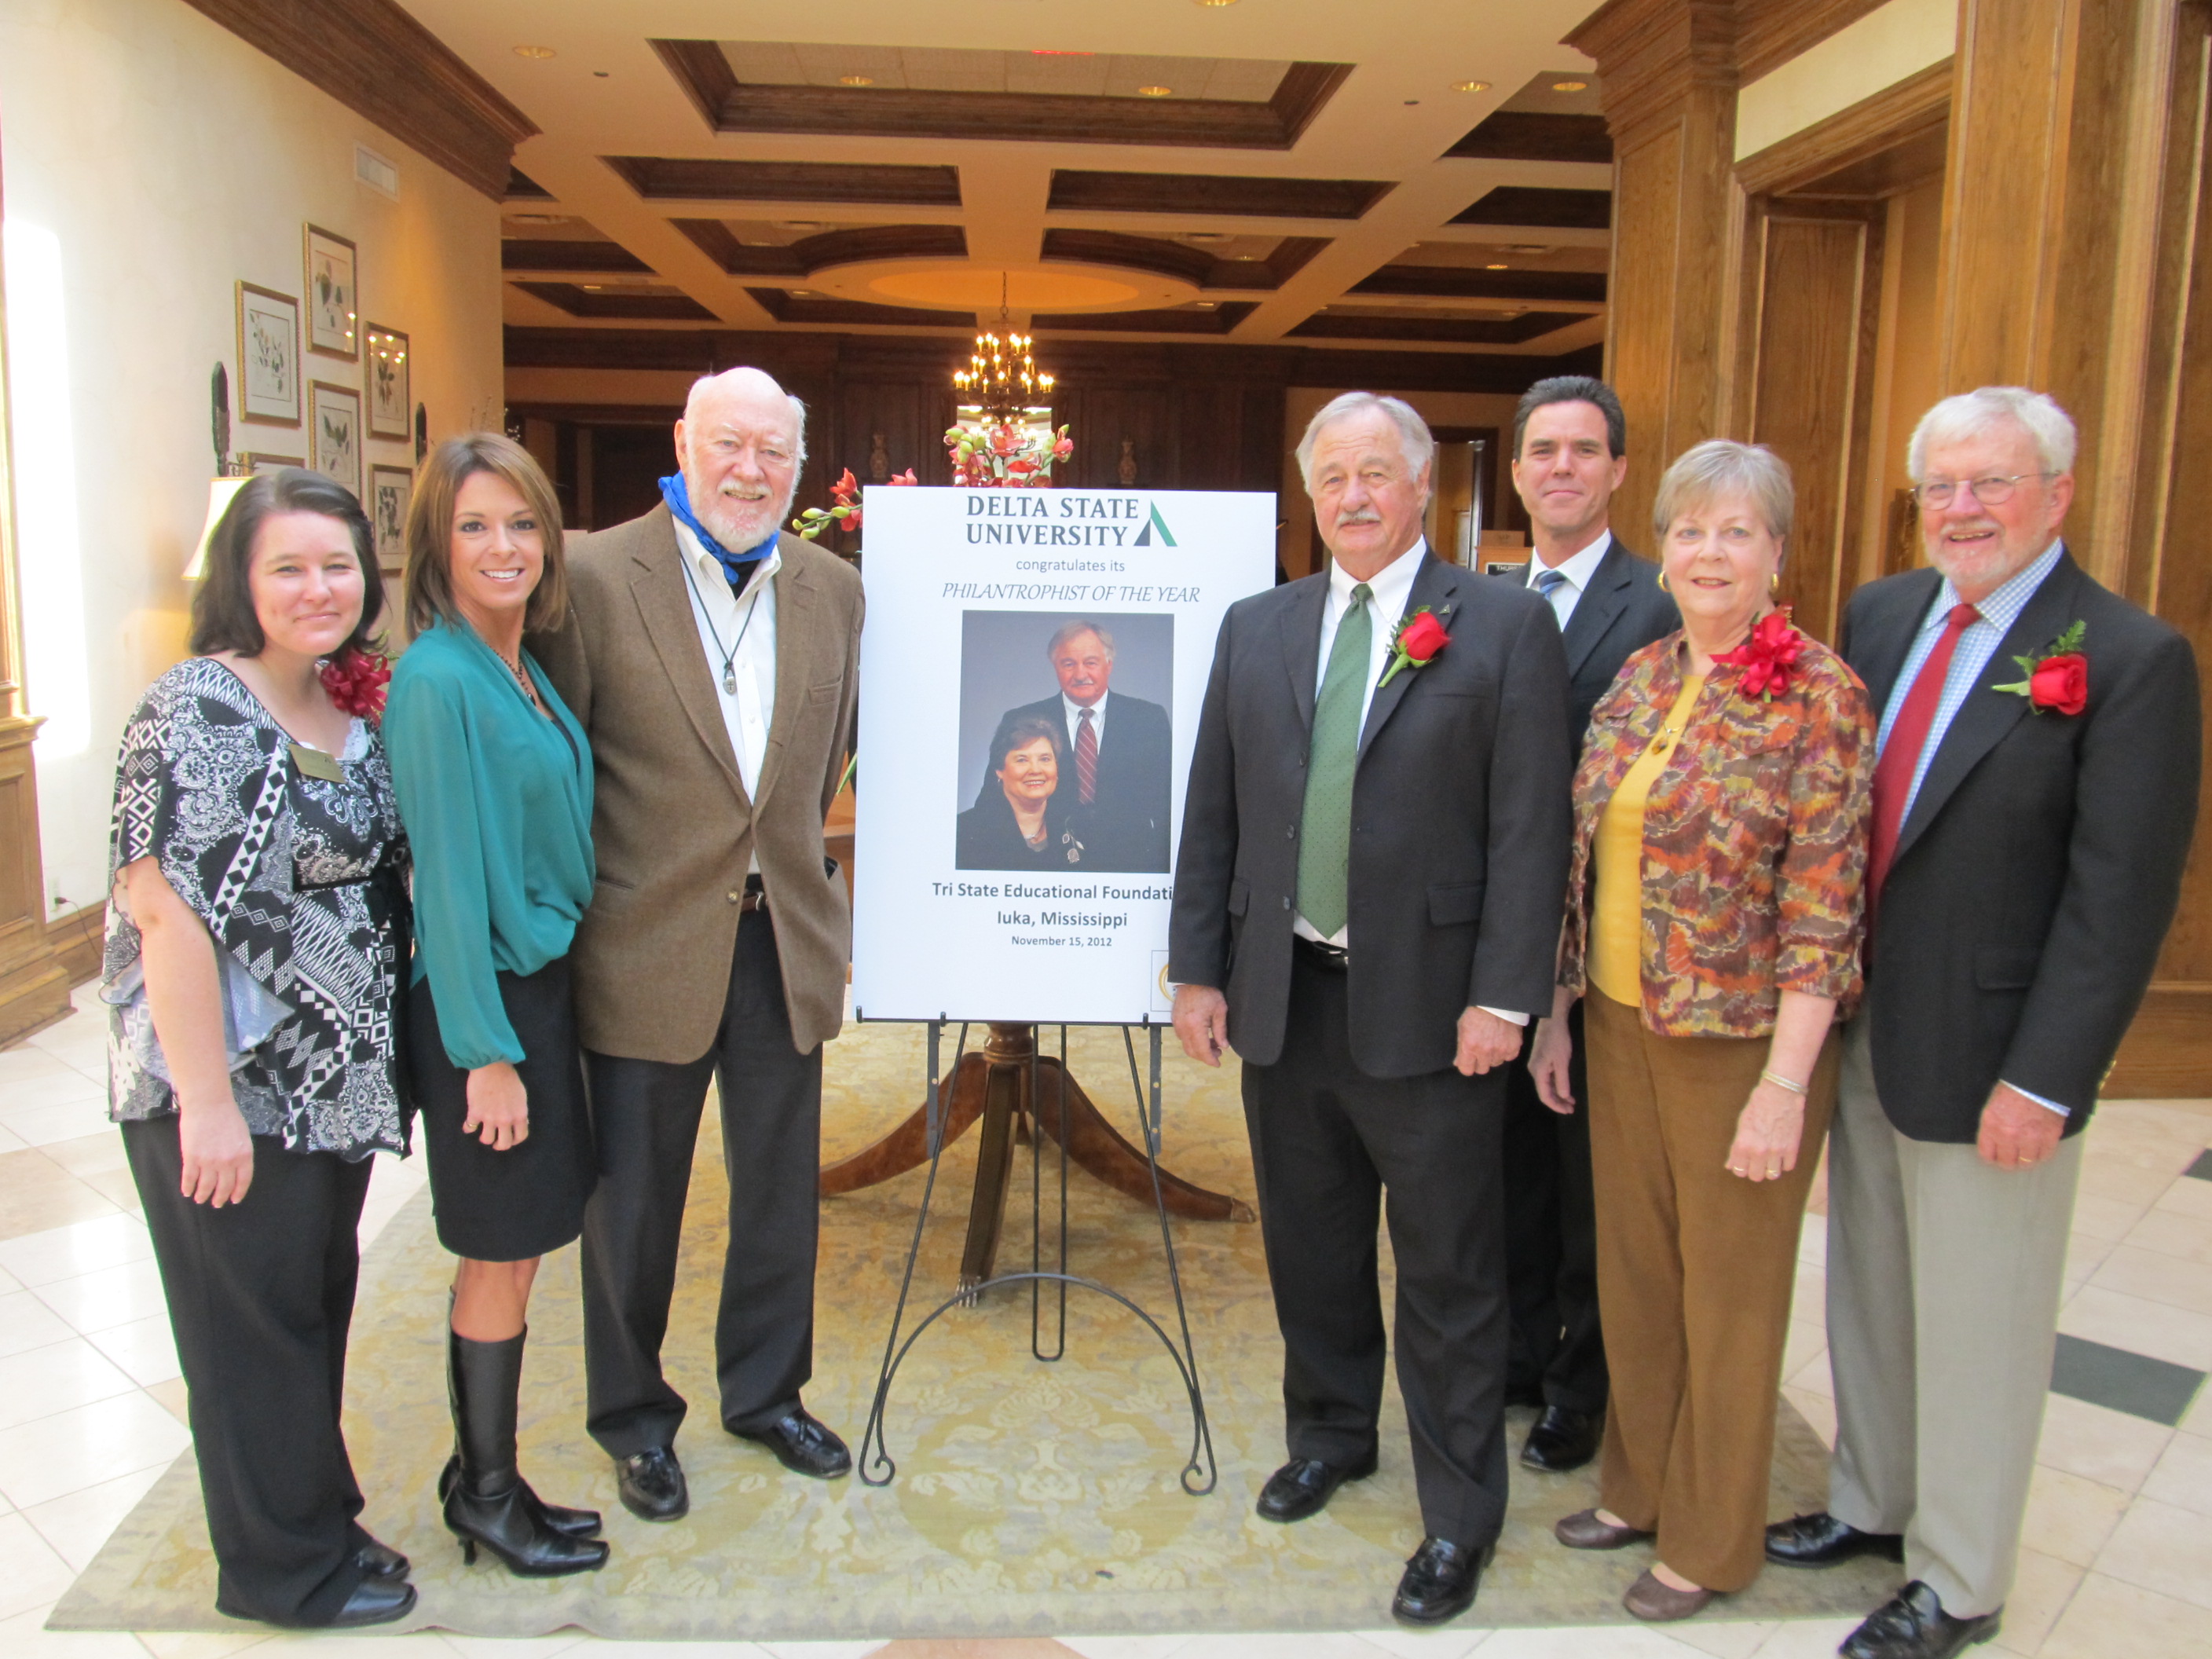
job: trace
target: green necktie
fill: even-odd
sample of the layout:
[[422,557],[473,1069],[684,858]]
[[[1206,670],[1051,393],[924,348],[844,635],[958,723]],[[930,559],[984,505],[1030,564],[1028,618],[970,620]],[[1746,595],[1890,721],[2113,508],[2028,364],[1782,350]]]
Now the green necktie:
[[1347,872],[1354,781],[1366,682],[1369,676],[1372,628],[1370,586],[1363,582],[1352,587],[1350,605],[1340,622],[1316,708],[1303,811],[1297,886],[1297,910],[1326,939],[1333,938],[1347,923]]

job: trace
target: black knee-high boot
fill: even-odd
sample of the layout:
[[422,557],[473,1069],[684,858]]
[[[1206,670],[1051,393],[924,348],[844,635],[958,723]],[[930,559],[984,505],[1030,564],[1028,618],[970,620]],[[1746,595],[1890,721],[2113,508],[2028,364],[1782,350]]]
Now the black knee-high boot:
[[[607,1543],[562,1528],[519,1474],[516,1438],[519,1389],[526,1334],[499,1342],[477,1342],[449,1332],[449,1387],[459,1450],[441,1484],[446,1525],[461,1541],[465,1560],[472,1563],[480,1543],[519,1576],[548,1577],[593,1570],[604,1565],[609,1553]],[[596,1531],[599,1517],[588,1511],[568,1511],[585,1518]]]

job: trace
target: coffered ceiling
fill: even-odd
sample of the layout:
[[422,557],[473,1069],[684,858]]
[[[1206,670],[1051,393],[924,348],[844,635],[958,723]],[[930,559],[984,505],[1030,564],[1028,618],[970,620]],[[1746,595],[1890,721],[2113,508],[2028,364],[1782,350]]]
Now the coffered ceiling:
[[1601,340],[1610,218],[1610,154],[1589,65],[1557,42],[1595,3],[1541,6],[1518,0],[1116,0],[1112,6],[981,0],[943,9],[887,0],[821,0],[805,7],[734,0],[411,0],[413,15],[540,130],[520,143],[505,208],[506,317],[510,325],[965,334],[1000,306],[1043,338],[1180,339],[1553,357]]

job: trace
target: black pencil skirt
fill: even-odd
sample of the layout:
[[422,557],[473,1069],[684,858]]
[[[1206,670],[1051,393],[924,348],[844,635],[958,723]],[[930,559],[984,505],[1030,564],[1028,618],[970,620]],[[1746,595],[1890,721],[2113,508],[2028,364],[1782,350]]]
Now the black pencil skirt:
[[436,1228],[441,1244],[456,1255],[481,1261],[510,1261],[538,1257],[572,1243],[581,1235],[585,1206],[597,1182],[597,1160],[574,1020],[569,964],[564,957],[526,976],[502,971],[496,975],[505,1010],[526,1056],[517,1067],[528,1097],[528,1136],[503,1152],[485,1146],[477,1136],[465,1134],[467,1074],[446,1055],[428,978],[414,983],[410,994],[407,1048],[415,1103],[421,1113]]

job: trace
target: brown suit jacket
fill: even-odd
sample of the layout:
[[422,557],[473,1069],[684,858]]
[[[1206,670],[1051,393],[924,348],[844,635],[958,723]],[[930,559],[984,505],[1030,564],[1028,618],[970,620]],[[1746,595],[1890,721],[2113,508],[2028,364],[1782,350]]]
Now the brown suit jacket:
[[589,735],[595,767],[596,887],[573,945],[577,1019],[584,1047],[610,1055],[686,1064],[713,1047],[724,1010],[749,861],[757,855],[779,952],[794,1046],[804,1054],[841,1029],[850,941],[850,908],[844,882],[825,860],[822,823],[838,783],[854,726],[863,601],[859,575],[841,559],[786,533],[775,584],[777,640],[775,708],[756,800],[747,796],[686,593],[672,519],[664,504],[641,518],[569,544],[570,610],[563,628],[530,644]]

